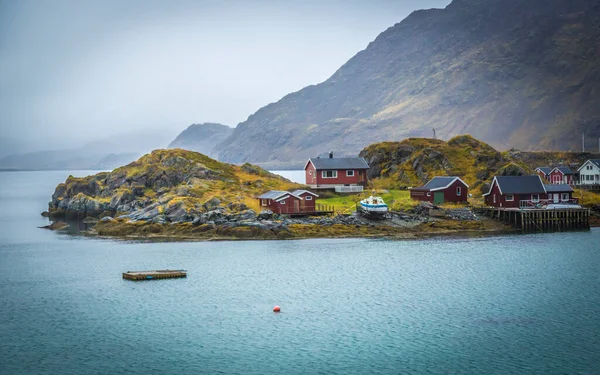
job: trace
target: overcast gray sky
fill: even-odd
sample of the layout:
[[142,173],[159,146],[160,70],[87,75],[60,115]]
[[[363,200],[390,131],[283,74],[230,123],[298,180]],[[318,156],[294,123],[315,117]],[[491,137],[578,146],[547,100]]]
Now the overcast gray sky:
[[26,1],[0,0],[0,129],[4,138],[26,139],[34,143],[46,142],[47,148],[59,148],[71,143],[128,131],[169,128],[181,130],[191,123],[218,122],[234,126],[263,106],[305,86],[321,82],[383,31],[404,18],[413,10],[446,6],[451,0],[306,0],[290,1],[130,0],[32,0]]

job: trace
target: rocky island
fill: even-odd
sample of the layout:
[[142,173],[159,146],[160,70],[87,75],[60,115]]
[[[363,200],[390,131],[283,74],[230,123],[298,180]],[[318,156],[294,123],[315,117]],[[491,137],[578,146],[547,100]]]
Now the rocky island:
[[271,211],[261,210],[255,197],[268,190],[290,190],[304,187],[251,164],[238,166],[220,162],[200,153],[178,149],[153,151],[134,162],[110,172],[104,172],[81,178],[70,177],[56,187],[46,215],[54,221],[83,220],[92,225],[88,233],[94,235],[136,238],[219,239],[276,239],[326,237],[364,237],[383,236],[413,237],[425,233],[451,233],[457,231],[482,231],[507,230],[505,226],[486,220],[477,220],[470,211],[448,213],[448,218],[431,218],[429,212],[434,208],[420,206],[411,211],[394,213],[389,221],[372,221],[353,214],[341,214],[329,217],[290,218],[285,215],[274,215]]

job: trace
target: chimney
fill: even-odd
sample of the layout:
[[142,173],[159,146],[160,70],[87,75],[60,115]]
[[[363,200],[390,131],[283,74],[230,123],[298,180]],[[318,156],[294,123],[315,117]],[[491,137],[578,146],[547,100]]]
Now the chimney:
[[330,151],[329,153],[329,157],[330,159],[333,158],[333,151]]

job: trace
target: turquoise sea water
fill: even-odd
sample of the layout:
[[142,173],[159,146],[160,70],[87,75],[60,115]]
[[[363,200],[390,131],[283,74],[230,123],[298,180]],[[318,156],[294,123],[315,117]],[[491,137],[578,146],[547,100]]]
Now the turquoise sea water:
[[[55,185],[66,178],[67,172],[0,172],[0,374],[133,374],[152,373],[197,374],[201,373],[254,374],[277,373],[336,374],[375,373],[476,374],[598,374],[600,370],[600,231],[464,239],[448,238],[412,241],[341,239],[290,241],[151,243],[102,240],[67,235],[36,228],[47,223],[38,213],[44,209]],[[122,280],[121,273],[129,269],[184,268],[190,273],[187,279],[137,282]],[[277,315],[270,310],[277,303],[283,310]]]

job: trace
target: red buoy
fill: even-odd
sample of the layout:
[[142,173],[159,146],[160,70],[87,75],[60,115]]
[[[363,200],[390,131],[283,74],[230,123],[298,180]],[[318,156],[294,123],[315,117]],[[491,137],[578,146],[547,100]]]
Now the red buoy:
[[275,307],[274,305],[273,312],[280,312],[280,306],[276,305]]

